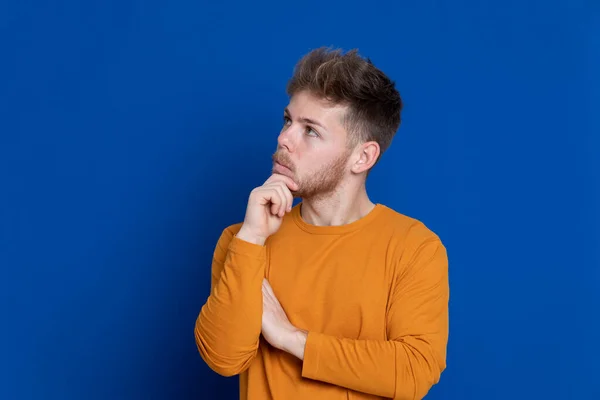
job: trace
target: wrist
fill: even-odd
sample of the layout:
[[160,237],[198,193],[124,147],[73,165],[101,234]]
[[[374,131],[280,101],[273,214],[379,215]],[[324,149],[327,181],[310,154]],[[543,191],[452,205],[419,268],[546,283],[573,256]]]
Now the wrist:
[[240,239],[245,241],[251,243],[258,245],[264,245],[266,238],[253,234],[250,232],[242,225],[241,229],[239,231],[235,236]]
[[304,352],[306,345],[308,334],[308,332],[297,328],[295,330],[291,331],[287,339],[284,341],[282,350],[283,350],[293,355],[302,361],[304,358]]

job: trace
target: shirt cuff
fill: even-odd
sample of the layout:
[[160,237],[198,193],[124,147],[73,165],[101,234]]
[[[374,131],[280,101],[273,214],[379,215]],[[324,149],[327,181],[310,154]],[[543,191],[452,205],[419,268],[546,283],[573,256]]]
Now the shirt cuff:
[[259,258],[262,260],[266,260],[266,246],[256,244],[245,241],[241,239],[234,235],[229,245],[229,250],[238,254],[253,257]]
[[302,371],[302,377],[315,380],[318,376],[319,367],[320,359],[320,350],[322,338],[321,334],[309,331],[305,347]]

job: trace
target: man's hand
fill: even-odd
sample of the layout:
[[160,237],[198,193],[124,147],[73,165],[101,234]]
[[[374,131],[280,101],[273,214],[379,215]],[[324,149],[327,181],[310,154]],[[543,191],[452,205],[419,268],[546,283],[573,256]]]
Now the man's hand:
[[245,218],[240,230],[236,236],[243,240],[257,244],[263,245],[267,238],[278,230],[281,225],[284,215],[291,211],[293,202],[292,190],[297,190],[298,186],[292,179],[286,176],[278,174],[273,174],[263,185],[256,188],[250,194],[247,206]]
[[274,347],[287,352],[302,360],[304,357],[304,352],[307,336],[307,332],[298,329],[291,324],[281,305],[277,299],[268,281],[264,278],[262,287],[263,299],[262,334],[265,339]]

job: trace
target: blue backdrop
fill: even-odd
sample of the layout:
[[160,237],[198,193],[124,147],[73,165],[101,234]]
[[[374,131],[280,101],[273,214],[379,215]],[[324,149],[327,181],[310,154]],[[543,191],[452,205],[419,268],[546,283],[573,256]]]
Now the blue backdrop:
[[392,146],[367,183],[372,198],[426,223],[443,238],[450,254],[451,326],[447,369],[428,399],[599,399],[600,343],[600,137],[600,9],[598,1],[566,1],[490,2],[445,0],[410,2],[348,1],[259,4],[255,2],[135,1],[38,2],[10,1],[0,3],[0,290],[2,309],[0,399],[236,399],[238,378],[222,378],[205,367],[194,345],[194,321],[208,294],[212,251],[223,227],[242,220],[249,191],[266,179],[287,99],[284,89],[296,61],[310,49],[324,45],[360,50],[396,81],[405,102],[404,122]]

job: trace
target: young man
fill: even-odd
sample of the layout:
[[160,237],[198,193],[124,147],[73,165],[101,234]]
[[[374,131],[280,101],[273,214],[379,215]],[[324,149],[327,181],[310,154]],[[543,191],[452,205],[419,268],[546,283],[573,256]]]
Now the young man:
[[[200,355],[214,371],[225,376],[240,374],[240,398],[245,400],[342,399],[422,399],[439,379],[446,366],[449,291],[447,253],[438,236],[417,220],[370,201],[365,186],[367,174],[390,144],[400,124],[402,101],[394,84],[368,60],[361,58],[355,50],[348,53],[319,49],[308,53],[298,64],[287,88],[291,100],[284,113],[284,121],[273,160],[273,173],[266,182],[250,193],[244,222],[225,228],[216,246],[212,266],[211,292],[196,321],[195,338]],[[293,207],[293,197],[300,197],[302,202]]]

